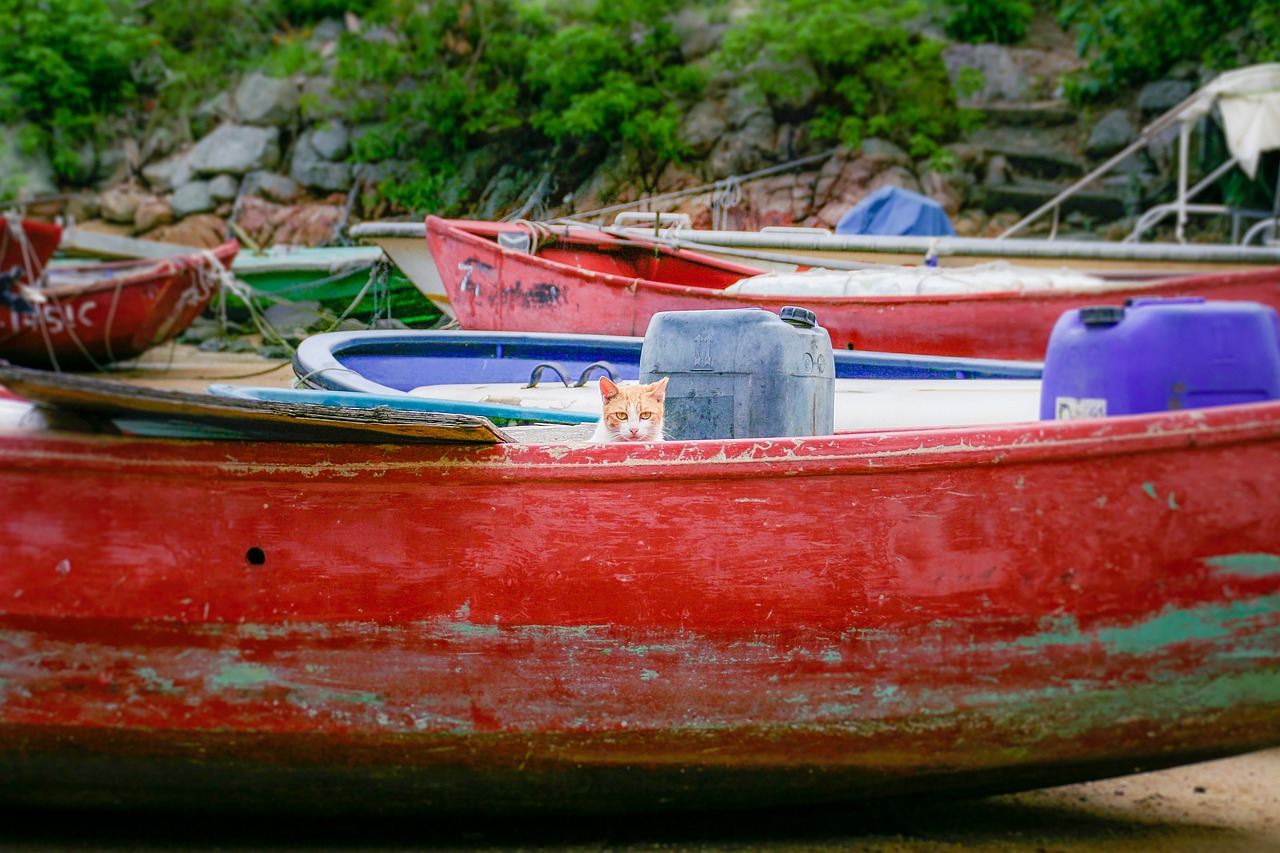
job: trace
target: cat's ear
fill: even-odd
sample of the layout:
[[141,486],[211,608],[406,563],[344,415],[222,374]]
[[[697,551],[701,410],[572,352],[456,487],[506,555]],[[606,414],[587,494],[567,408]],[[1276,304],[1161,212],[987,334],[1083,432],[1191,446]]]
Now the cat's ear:
[[669,377],[663,377],[662,379],[650,385],[650,394],[660,402],[665,401],[665,391]]
[[610,379],[606,376],[601,376],[599,380],[599,385],[601,393],[602,399],[607,402],[619,394],[619,387]]

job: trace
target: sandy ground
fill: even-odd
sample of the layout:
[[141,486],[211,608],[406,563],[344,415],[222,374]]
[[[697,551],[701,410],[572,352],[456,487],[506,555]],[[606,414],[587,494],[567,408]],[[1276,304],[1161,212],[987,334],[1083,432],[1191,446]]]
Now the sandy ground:
[[[831,807],[760,813],[575,819],[407,820],[187,819],[159,816],[40,813],[0,814],[0,851],[20,851],[415,850],[681,851],[875,851],[879,853],[949,853],[954,850],[987,853],[1280,853],[1280,749],[1147,774],[963,802],[923,802],[889,808]],[[266,360],[254,354],[206,354],[186,346],[168,346],[107,377],[156,387],[202,393],[213,381],[289,388],[294,374],[288,362]]]
[[137,360],[112,367],[106,374],[83,372],[83,376],[98,376],[112,380],[129,382],[161,389],[199,393],[206,393],[210,384],[221,383],[289,388],[295,378],[291,362],[284,359],[268,360],[255,353],[206,353],[190,345],[170,343],[149,351]]

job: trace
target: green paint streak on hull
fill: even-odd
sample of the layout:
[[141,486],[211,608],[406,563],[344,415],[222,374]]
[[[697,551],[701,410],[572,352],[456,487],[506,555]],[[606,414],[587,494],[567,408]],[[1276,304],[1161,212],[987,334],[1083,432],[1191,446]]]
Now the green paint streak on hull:
[[254,664],[239,663],[225,666],[219,673],[210,677],[209,684],[213,689],[252,689],[275,683],[275,679],[269,668]]
[[[1039,651],[1050,647],[1099,643],[1112,652],[1138,655],[1155,653],[1164,647],[1188,641],[1199,642],[1219,640],[1236,634],[1244,620],[1275,618],[1280,611],[1280,597],[1269,596],[1250,600],[1219,603],[1184,610],[1169,608],[1152,618],[1129,626],[1102,628],[1090,633],[1082,632],[1073,617],[1054,619],[1044,632],[1015,641],[1010,646],[1031,651]],[[1280,647],[1276,647],[1272,656],[1280,659]],[[1276,632],[1273,627],[1266,633],[1273,638]]]
[[1263,553],[1250,553],[1227,555],[1211,558],[1205,561],[1210,565],[1232,574],[1262,577],[1280,574],[1280,556]]

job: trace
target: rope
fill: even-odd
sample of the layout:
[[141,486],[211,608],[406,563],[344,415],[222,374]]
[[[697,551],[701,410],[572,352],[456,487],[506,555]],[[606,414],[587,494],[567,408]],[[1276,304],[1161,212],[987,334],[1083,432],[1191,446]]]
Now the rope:
[[312,377],[322,373],[331,372],[346,372],[354,374],[358,376],[358,372],[344,367],[339,366],[337,367],[323,367],[309,372],[302,376],[295,376],[291,384],[292,389],[309,387],[305,383]]
[[[650,204],[701,194],[715,190],[722,185],[723,180],[714,183],[656,196],[651,196],[631,202],[623,203],[567,216],[563,219],[574,220],[606,214]],[[731,180],[745,182],[787,171],[816,161],[828,159],[839,150],[834,148],[824,152],[745,174]]]
[[738,206],[742,201],[741,181],[736,177],[732,176],[719,183],[712,197],[713,230],[728,230],[728,211]]

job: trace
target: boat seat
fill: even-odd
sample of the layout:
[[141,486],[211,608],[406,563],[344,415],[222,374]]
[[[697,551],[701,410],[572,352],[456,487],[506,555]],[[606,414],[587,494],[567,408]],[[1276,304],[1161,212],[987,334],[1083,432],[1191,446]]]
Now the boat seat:
[[542,424],[505,426],[502,431],[518,443],[534,444],[555,443],[586,443],[595,431],[596,424],[592,423],[567,425],[559,424],[550,425]]

